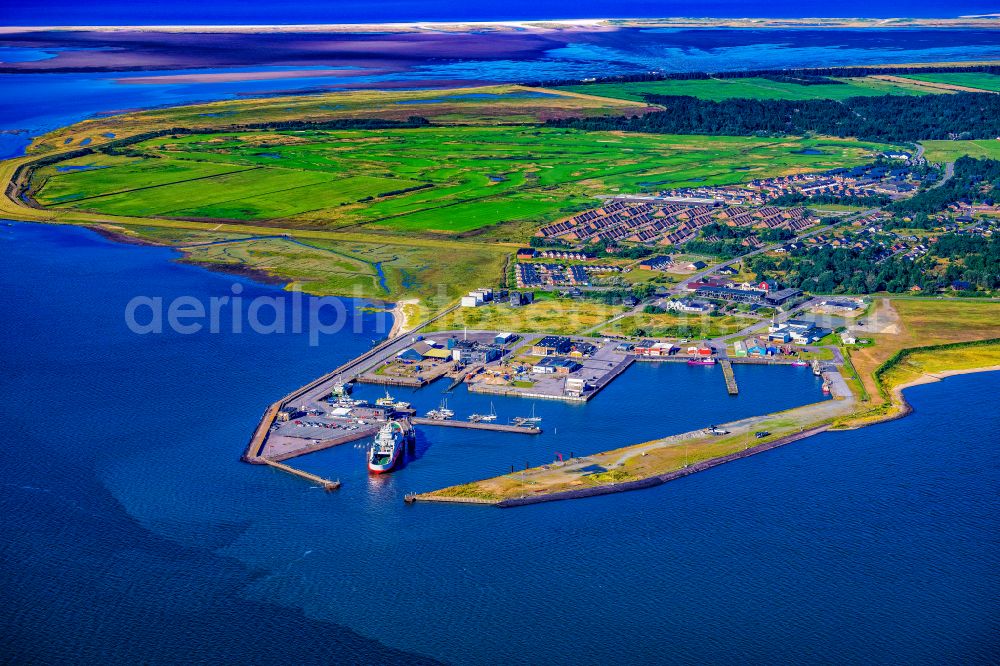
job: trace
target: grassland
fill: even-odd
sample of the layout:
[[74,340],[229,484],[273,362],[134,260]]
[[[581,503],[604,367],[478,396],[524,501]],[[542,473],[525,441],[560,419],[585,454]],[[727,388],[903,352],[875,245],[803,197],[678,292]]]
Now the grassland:
[[600,329],[600,334],[648,337],[687,338],[699,339],[720,337],[734,333],[756,322],[758,320],[729,316],[711,316],[669,312],[652,314],[639,312],[622,318]]
[[994,344],[964,346],[941,350],[916,351],[905,355],[902,361],[883,374],[882,379],[885,385],[894,388],[911,385],[933,378],[943,373],[958,373],[971,370],[992,367],[1000,367],[1000,343]]
[[51,132],[36,139],[29,148],[29,153],[38,154],[62,151],[79,146],[89,138],[92,147],[135,134],[178,127],[226,130],[251,124],[293,121],[320,122],[348,118],[404,120],[410,116],[422,116],[438,124],[460,124],[494,125],[500,123],[535,123],[552,118],[641,113],[649,107],[632,101],[607,99],[510,85],[498,85],[446,90],[392,91],[344,91],[318,95],[231,100],[142,111],[86,120]]
[[728,79],[675,80],[617,83],[600,83],[564,86],[556,88],[565,91],[631,101],[644,101],[644,94],[673,95],[685,95],[713,101],[736,98],[794,100],[815,99],[842,99],[859,96],[902,95],[921,95],[939,92],[904,82],[891,82],[868,77],[835,79],[842,83],[834,84],[804,85],[754,77],[750,78]]
[[870,330],[860,334],[875,341],[873,345],[850,349],[849,357],[869,399],[867,409],[858,415],[844,420],[841,425],[861,425],[902,408],[897,396],[892,404],[883,393],[874,375],[880,366],[901,350],[935,345],[961,343],[994,338],[1000,334],[1000,302],[981,301],[896,298],[880,300],[871,316],[867,317]]
[[985,139],[976,141],[972,140],[960,141],[938,140],[929,140],[920,142],[925,148],[925,158],[932,162],[952,162],[961,157],[967,155],[971,157],[980,158],[1000,159],[1000,141],[996,140]]
[[908,74],[898,77],[920,82],[925,82],[935,84],[942,84],[950,86],[956,86],[964,89],[996,92],[1000,92],[1000,76],[981,72],[945,72],[941,73]]
[[432,324],[428,330],[460,330],[466,327],[470,329],[566,334],[578,334],[603,322],[624,311],[624,307],[567,299],[547,299],[536,301],[528,305],[516,308],[505,305],[495,305],[472,308],[459,308]]
[[[506,248],[472,243],[450,243],[414,245],[403,242],[371,242],[312,240],[305,241],[286,237],[252,237],[201,242],[192,239],[181,245],[187,261],[222,268],[273,276],[307,293],[340,295],[382,300],[419,299],[423,306],[407,314],[412,324],[425,317],[425,308],[439,309],[459,298],[469,280],[474,284],[493,284],[501,273],[508,254]],[[451,259],[445,263],[439,259],[445,252]]]
[[[539,225],[561,217],[591,202],[595,194],[644,190],[652,187],[731,183],[761,177],[861,163],[883,146],[847,140],[649,135],[518,126],[510,127],[435,127],[418,129],[363,131],[232,132],[158,137],[132,146],[138,157],[85,156],[37,169],[31,184],[38,202],[58,210],[88,211],[102,214],[180,219],[259,222],[286,228],[334,229],[361,225],[401,232],[466,233],[502,223],[524,221]],[[817,148],[822,154],[801,154],[802,148]]]

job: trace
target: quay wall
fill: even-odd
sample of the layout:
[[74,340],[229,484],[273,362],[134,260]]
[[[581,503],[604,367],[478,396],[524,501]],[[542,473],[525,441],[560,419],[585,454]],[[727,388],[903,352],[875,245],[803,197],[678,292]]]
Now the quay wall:
[[241,459],[245,462],[259,464],[267,437],[279,411],[287,404],[337,377],[346,371],[355,369],[360,365],[372,359],[404,338],[423,328],[458,308],[458,305],[453,305],[412,329],[387,340],[361,355],[350,360],[328,373],[293,391],[268,407],[262,416]]

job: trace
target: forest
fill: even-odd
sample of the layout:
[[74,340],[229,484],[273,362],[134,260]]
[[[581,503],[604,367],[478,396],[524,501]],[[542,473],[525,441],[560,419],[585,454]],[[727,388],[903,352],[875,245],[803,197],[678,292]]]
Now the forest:
[[1000,137],[1000,95],[985,93],[958,93],[953,95],[853,97],[842,100],[824,100],[732,99],[713,101],[684,96],[644,95],[649,103],[664,106],[667,110],[632,116],[555,119],[546,122],[550,126],[597,130],[611,130],[656,133],[749,136],[801,135],[810,133],[875,141],[902,142],[932,139],[980,139]]
[[994,290],[1000,287],[1000,239],[986,239],[946,234],[939,237],[926,256],[913,260],[900,256],[887,256],[883,247],[873,247],[862,250],[831,247],[814,247],[795,250],[788,256],[778,259],[762,255],[748,259],[748,267],[760,278],[770,277],[776,272],[784,272],[783,284],[816,293],[841,293],[860,294],[878,292],[902,293],[918,287],[923,291],[932,291],[950,286],[957,281],[968,283],[970,289]]
[[1000,188],[1000,160],[978,159],[965,156],[955,161],[953,177],[937,187],[925,190],[910,198],[894,202],[887,209],[899,215],[923,215],[924,219],[929,214],[941,211],[951,204],[962,201],[974,202],[979,201],[992,204],[995,200],[995,194]]

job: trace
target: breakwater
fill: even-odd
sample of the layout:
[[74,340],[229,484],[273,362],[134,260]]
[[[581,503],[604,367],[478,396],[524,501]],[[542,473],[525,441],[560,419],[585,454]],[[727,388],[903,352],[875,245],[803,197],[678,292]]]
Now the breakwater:
[[483,430],[498,432],[525,434],[540,434],[543,430],[534,426],[530,426],[499,424],[468,421],[460,421],[415,417],[410,420],[414,425],[435,426]]
[[592,497],[653,487],[730,462],[768,451],[812,436],[828,430],[830,425],[824,424],[819,426],[788,435],[736,452],[715,458],[704,460],[670,472],[635,480],[551,493],[542,493],[535,495],[496,501],[491,501],[480,498],[471,498],[415,495],[407,496],[406,502],[425,502],[423,501],[474,504],[486,504],[499,508],[510,508],[548,502]]

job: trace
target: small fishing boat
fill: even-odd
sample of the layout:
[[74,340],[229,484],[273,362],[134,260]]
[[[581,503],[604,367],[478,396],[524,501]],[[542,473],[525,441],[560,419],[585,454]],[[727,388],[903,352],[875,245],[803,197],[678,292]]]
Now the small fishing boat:
[[705,358],[689,359],[687,362],[688,365],[696,365],[711,366],[716,364],[716,359],[709,357]]

